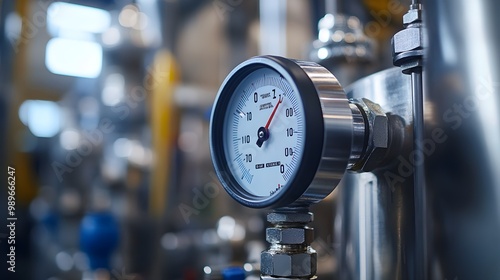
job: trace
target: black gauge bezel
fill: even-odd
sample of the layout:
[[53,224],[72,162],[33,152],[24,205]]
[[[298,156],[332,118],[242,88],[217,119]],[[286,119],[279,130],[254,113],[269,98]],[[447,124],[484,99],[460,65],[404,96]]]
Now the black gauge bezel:
[[[300,198],[306,191],[315,177],[321,161],[325,138],[325,128],[321,103],[315,85],[305,71],[295,62],[285,58],[274,56],[258,56],[250,59],[237,66],[228,76],[223,83],[217,95],[212,111],[210,127],[210,147],[212,159],[216,173],[222,185],[230,196],[243,205],[253,208],[272,208],[288,206],[295,202],[300,202]],[[304,150],[297,171],[285,188],[273,195],[268,197],[257,196],[249,193],[238,183],[230,171],[224,150],[224,122],[227,112],[228,105],[237,87],[247,75],[260,68],[268,68],[280,74],[300,96],[303,105],[305,125],[304,142]]]

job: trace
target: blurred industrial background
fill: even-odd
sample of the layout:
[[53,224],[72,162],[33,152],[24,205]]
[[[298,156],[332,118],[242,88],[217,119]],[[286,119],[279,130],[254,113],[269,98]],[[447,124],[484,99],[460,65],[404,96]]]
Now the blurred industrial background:
[[[25,279],[203,279],[206,269],[258,262],[265,243],[265,211],[247,209],[237,204],[222,190],[212,168],[208,144],[208,128],[211,106],[221,82],[232,68],[242,61],[255,55],[271,53],[298,59],[308,59],[318,32],[317,22],[327,13],[324,1],[150,0],[75,0],[63,1],[3,0],[0,11],[0,93],[1,166],[15,166],[17,183],[16,276]],[[408,4],[403,2],[387,13],[394,3],[367,0],[345,7],[347,12],[372,25],[370,39],[387,46],[393,33],[401,28],[401,18]],[[316,228],[323,262],[322,273],[333,275],[333,225],[332,198],[315,207],[323,214],[317,216]],[[389,48],[379,47],[358,77],[391,64]],[[100,256],[92,256],[92,241],[110,247]],[[84,227],[86,221],[96,227],[109,227],[102,236]],[[109,271],[93,272],[102,261]],[[1,239],[2,252],[6,252],[9,244]],[[2,260],[2,274],[7,273]],[[11,279],[11,273],[1,279]],[[99,224],[100,219],[110,219]]]
[[[15,274],[8,272],[9,230],[3,224],[7,217],[7,191],[1,190],[0,229],[0,279],[66,280],[81,279],[217,279],[217,272],[233,266],[244,268],[248,279],[259,279],[260,252],[265,249],[266,211],[245,208],[232,200],[222,188],[213,170],[208,143],[208,129],[212,104],[220,84],[233,67],[251,57],[262,54],[274,54],[297,59],[318,61],[332,71],[344,87],[369,74],[392,67],[391,37],[404,27],[402,23],[411,1],[381,0],[340,1],[262,0],[0,0],[0,147],[1,185],[7,185],[7,166],[15,168],[16,187],[15,198],[16,233]],[[318,252],[318,279],[336,279],[339,272],[338,250],[354,250],[342,247],[334,233],[340,189],[314,207],[316,236],[314,246]],[[349,14],[341,22],[324,14]]]

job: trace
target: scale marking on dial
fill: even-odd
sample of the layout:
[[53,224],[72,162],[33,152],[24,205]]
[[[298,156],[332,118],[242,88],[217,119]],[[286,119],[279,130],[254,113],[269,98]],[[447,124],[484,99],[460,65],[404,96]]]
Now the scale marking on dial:
[[[336,187],[351,162],[353,138],[353,113],[357,114],[358,120],[361,116],[359,112],[353,110],[338,80],[325,68],[315,63],[292,60],[275,56],[259,56],[245,61],[232,70],[220,88],[212,111],[210,134],[210,146],[215,169],[223,187],[234,198],[243,205],[256,208],[311,204],[321,200]],[[356,124],[360,130],[363,125]]]
[[[301,155],[304,144],[299,132],[304,128],[304,115],[300,113],[302,109],[300,98],[287,81],[275,71],[264,68],[251,73],[236,87],[227,107],[231,115],[226,116],[224,123],[226,139],[230,138],[229,142],[232,149],[225,148],[226,156],[230,162],[235,162],[236,166],[230,164],[229,168],[235,179],[247,192],[257,196],[271,196],[283,189],[296,172],[297,162]],[[227,131],[228,126],[232,131]]]

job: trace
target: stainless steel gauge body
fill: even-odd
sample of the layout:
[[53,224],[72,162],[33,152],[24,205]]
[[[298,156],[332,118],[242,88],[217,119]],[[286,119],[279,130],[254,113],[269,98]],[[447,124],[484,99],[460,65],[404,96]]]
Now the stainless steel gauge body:
[[349,103],[342,88],[335,77],[327,70],[316,63],[296,61],[274,56],[263,56],[250,59],[237,66],[224,81],[215,100],[211,119],[210,136],[211,153],[216,172],[224,188],[232,197],[245,206],[256,208],[310,205],[322,199],[330,193],[337,185],[351,161],[360,154],[362,150],[352,149],[353,145],[358,146],[355,128],[364,129],[361,113],[356,106]]

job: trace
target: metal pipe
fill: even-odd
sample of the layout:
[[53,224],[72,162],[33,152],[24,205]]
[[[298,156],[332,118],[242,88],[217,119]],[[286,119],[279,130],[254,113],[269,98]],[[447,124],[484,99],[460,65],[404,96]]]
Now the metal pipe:
[[[415,220],[416,239],[415,243],[416,265],[416,279],[427,279],[427,271],[426,258],[427,254],[426,221],[426,207],[427,203],[426,199],[425,178],[425,172],[422,159],[421,164],[415,164],[414,171],[414,186]],[[413,110],[413,139],[415,155],[420,155],[422,158],[424,154],[421,143],[423,143],[424,139],[423,91],[422,84],[422,74],[420,69],[411,73],[412,96]],[[416,158],[414,162],[418,162]]]
[[317,252],[310,246],[314,239],[314,229],[307,226],[313,220],[313,216],[307,207],[291,207],[285,208],[277,209],[267,215],[267,221],[272,225],[266,231],[266,240],[271,244],[269,249],[261,252],[261,279],[267,280],[288,278],[308,280],[311,279],[316,279],[317,263]]
[[[403,74],[411,74],[411,78],[413,134],[412,151],[408,157],[412,165],[414,201],[415,245],[415,273],[416,279],[427,279],[427,227],[426,210],[427,204],[425,184],[425,176],[424,165],[425,161],[424,144],[424,108],[423,95],[422,72],[422,58],[424,54],[423,33],[423,27],[421,15],[422,7],[418,2],[420,0],[412,0],[409,11],[403,18],[403,24],[407,27],[395,35],[392,40],[393,52],[393,61],[396,66],[401,66]],[[408,41],[413,42],[413,44],[407,45]]]
[[260,0],[259,4],[260,22],[260,54],[264,55],[269,54],[282,56],[286,56],[287,49],[286,42],[286,27],[287,29],[286,18],[287,4],[285,0],[269,1]]
[[339,9],[338,0],[325,0],[325,14],[330,14],[335,15],[339,12],[338,9]]

